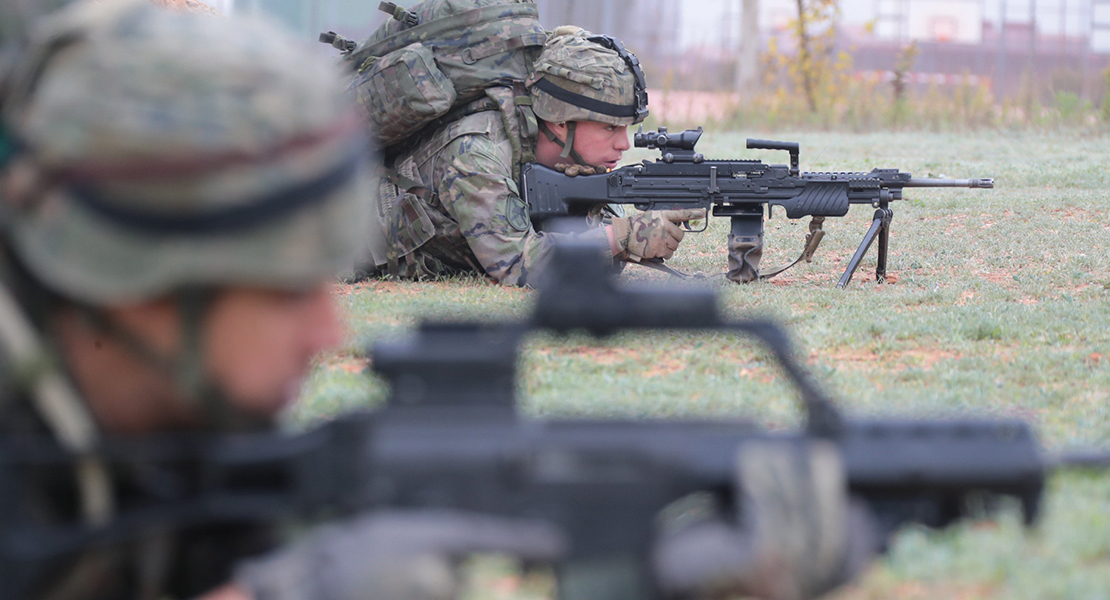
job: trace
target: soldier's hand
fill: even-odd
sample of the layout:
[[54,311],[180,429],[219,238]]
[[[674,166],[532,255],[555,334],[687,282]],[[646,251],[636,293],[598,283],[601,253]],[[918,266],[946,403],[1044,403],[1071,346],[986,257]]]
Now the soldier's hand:
[[568,176],[573,177],[580,175],[590,175],[602,173],[608,171],[603,167],[594,167],[583,165],[567,163],[557,163],[554,168],[558,171]]
[[455,597],[457,584],[454,566],[457,559],[471,553],[492,552],[509,554],[525,560],[554,561],[564,553],[567,542],[558,530],[541,522],[448,511],[382,511],[337,524],[318,528],[298,543],[240,565],[235,569],[235,583],[258,600],[449,600]]
[[837,450],[830,443],[818,442],[803,446],[789,443],[768,442],[746,444],[737,458],[738,524],[724,519],[710,519],[661,535],[655,546],[653,558],[657,581],[667,595],[720,597],[749,596],[774,600],[801,600],[815,598],[848,581],[866,565],[875,550],[875,533],[866,507],[850,503],[843,467]]
[[613,237],[619,251],[618,256],[627,260],[638,261],[642,259],[663,258],[670,258],[678,247],[686,232],[679,224],[706,217],[706,209],[684,209],[680,210],[650,211],[628,218],[616,218],[612,219]]

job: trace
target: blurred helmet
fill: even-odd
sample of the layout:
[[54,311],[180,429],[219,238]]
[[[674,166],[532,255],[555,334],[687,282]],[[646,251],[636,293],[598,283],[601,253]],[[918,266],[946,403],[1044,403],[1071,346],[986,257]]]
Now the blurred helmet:
[[[4,95],[4,85],[6,78],[24,47],[30,31],[40,17],[53,11],[70,2],[72,0],[0,0],[0,103]],[[2,129],[0,129],[0,164],[2,164],[8,147]]]
[[593,121],[616,125],[629,125],[641,122],[648,116],[646,84],[638,59],[613,37],[593,34],[579,28],[566,26],[557,29],[548,40],[534,66],[534,73],[528,82],[535,114],[543,120],[554,123],[581,121]]
[[0,218],[13,250],[33,276],[60,295],[95,306],[145,300],[186,288],[241,285],[294,289],[317,283],[346,266],[362,228],[369,161],[360,123],[346,102],[335,67],[313,57],[295,40],[266,24],[196,13],[170,13],[143,2],[103,2],[74,5],[43,21],[13,74],[2,122],[16,140],[17,152],[0,173],[4,194]]
[[0,49],[17,40],[23,38],[38,18],[60,8],[74,0],[0,0]]

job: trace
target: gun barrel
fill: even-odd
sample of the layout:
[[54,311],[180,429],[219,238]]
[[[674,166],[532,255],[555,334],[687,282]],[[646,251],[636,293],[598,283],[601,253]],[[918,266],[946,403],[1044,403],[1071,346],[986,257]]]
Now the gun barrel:
[[993,189],[994,185],[994,178],[962,179],[917,178],[910,178],[904,185],[904,187],[948,187]]
[[1067,468],[1100,469],[1099,470],[1110,469],[1110,452],[1103,450],[1071,450],[1056,455],[1049,458],[1047,462],[1049,467],[1056,469]]

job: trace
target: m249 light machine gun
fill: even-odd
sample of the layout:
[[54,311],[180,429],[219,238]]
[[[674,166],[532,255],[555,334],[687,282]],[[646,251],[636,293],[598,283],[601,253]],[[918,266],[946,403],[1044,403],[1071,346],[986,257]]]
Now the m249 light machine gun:
[[[522,193],[534,222],[540,224],[549,219],[584,214],[587,207],[599,203],[630,204],[641,210],[704,208],[714,216],[731,218],[730,246],[735,239],[746,243],[729,278],[743,282],[773,277],[803,260],[810,261],[824,233],[820,227],[826,217],[844,217],[852,204],[868,204],[875,208],[873,221],[837,286],[846,287],[873,242],[878,240],[876,280],[883,283],[886,275],[890,223],[894,214],[889,202],[902,199],[904,188],[944,187],[993,188],[993,179],[952,179],[916,178],[897,169],[874,169],[869,172],[800,172],[799,164],[800,149],[798,143],[747,139],[748,149],[782,150],[789,153],[790,165],[769,165],[757,160],[708,160],[694,149],[702,133],[701,129],[672,134],[662,127],[657,131],[636,133],[634,146],[660,150],[662,156],[656,160],[618,168],[608,173],[571,177],[539,164],[525,165],[522,171]],[[775,207],[781,207],[790,219],[812,216],[804,250],[797,260],[783,267],[760,271],[758,264],[762,251],[764,204],[769,216]]]

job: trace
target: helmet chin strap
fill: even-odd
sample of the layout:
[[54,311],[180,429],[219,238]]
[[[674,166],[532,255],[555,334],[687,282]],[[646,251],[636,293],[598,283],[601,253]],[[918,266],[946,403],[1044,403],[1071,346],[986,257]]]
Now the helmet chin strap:
[[569,121],[566,123],[567,129],[567,138],[565,143],[556,136],[550,129],[545,121],[541,120],[539,122],[540,129],[548,140],[554,143],[563,150],[559,156],[564,159],[569,158],[577,164],[584,166],[595,166],[588,164],[574,148],[574,143],[577,125],[577,121]]
[[197,408],[211,426],[223,431],[247,431],[260,429],[270,425],[267,420],[248,415],[235,408],[225,393],[217,386],[208,373],[204,350],[204,322],[215,296],[215,289],[200,287],[188,287],[176,293],[181,334],[181,348],[175,357],[156,349],[133,332],[123,327],[100,308],[84,305],[80,307],[82,315],[94,328],[123,346],[140,362],[169,377],[182,399],[192,407]]

